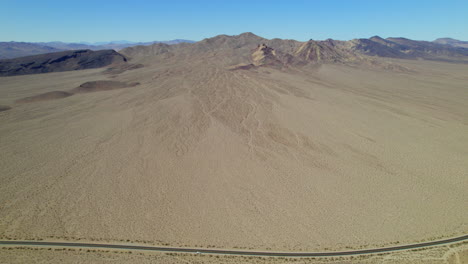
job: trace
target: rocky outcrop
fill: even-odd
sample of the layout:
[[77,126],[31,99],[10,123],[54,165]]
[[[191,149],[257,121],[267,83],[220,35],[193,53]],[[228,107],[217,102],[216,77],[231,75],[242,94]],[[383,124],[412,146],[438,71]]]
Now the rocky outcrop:
[[251,56],[252,57],[253,65],[257,66],[268,65],[272,66],[275,65],[281,65],[283,64],[277,56],[276,51],[270,47],[266,46],[265,44],[261,44],[254,50]]

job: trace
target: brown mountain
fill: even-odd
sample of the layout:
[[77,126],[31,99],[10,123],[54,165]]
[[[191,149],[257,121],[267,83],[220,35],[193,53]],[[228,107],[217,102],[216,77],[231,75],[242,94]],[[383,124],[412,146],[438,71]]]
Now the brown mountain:
[[[221,35],[211,38],[205,39],[196,43],[172,45],[156,44],[148,46],[137,46],[121,50],[121,52],[129,57],[140,58],[149,60],[149,56],[156,56],[156,58],[183,57],[203,56],[207,57],[223,55],[221,61],[228,65],[235,65],[252,63],[251,57],[261,55],[262,59],[277,64],[279,60],[283,64],[294,64],[299,65],[313,63],[336,63],[355,64],[372,62],[377,57],[383,57],[409,59],[422,59],[448,61],[465,61],[468,57],[468,49],[450,46],[424,41],[417,41],[401,38],[391,38],[385,39],[375,36],[368,39],[356,39],[348,41],[340,41],[329,39],[324,41],[310,40],[305,42],[277,39],[268,40],[251,33],[244,33],[236,36]],[[267,62],[254,62],[252,64],[268,64]],[[261,50],[254,50],[259,46]]]
[[320,41],[310,40],[302,45],[299,49],[295,51],[294,55],[307,61],[317,63],[345,63],[354,61],[358,60],[360,56],[351,50],[346,47],[345,42],[329,39],[324,41]]

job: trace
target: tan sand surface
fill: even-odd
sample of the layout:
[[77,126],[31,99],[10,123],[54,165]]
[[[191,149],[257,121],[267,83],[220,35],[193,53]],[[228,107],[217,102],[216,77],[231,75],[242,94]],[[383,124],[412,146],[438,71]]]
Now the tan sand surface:
[[239,62],[214,56],[164,56],[159,59],[133,59],[144,66],[121,73],[111,80],[128,83],[139,82],[139,86],[95,93],[82,93],[61,99],[16,105],[15,100],[53,91],[69,91],[85,82],[111,79],[102,69],[0,78],[0,105],[7,105],[13,108],[0,114],[0,237],[112,241],[145,241],[149,243],[206,247],[293,250],[345,249],[404,243],[462,234],[468,232],[468,176],[468,65],[418,61],[397,61],[403,66],[412,68],[415,72],[399,73],[374,69],[333,65],[280,70],[261,67],[247,70],[229,70],[228,66]]

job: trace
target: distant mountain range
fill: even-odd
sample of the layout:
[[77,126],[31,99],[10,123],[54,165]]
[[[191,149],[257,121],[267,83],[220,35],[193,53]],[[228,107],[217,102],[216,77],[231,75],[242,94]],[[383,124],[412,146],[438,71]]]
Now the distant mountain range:
[[120,50],[124,48],[141,45],[149,45],[157,43],[163,43],[169,45],[183,43],[192,43],[195,41],[180,39],[174,39],[176,40],[164,41],[140,42],[134,42],[122,40],[120,41],[100,42],[90,43],[85,42],[77,43],[69,43],[57,41],[51,42],[0,42],[0,59],[8,59],[26,56],[69,50],[82,50],[86,49],[95,50],[104,50],[109,49]]
[[[36,55],[18,58],[0,60],[0,76],[8,76],[96,68],[112,65],[122,64],[111,71],[117,72],[144,66],[125,63],[129,59],[157,61],[169,58],[185,60],[190,57],[197,58],[203,57],[208,58],[222,54],[222,64],[233,70],[247,70],[262,67],[286,68],[295,67],[300,67],[311,64],[338,64],[355,66],[374,67],[398,71],[408,70],[380,57],[415,60],[421,59],[459,63],[468,63],[468,48],[461,47],[462,41],[449,40],[425,41],[419,41],[402,38],[383,38],[376,36],[366,39],[355,39],[347,41],[342,41],[330,39],[324,40],[311,40],[304,42],[280,39],[266,39],[249,32],[234,36],[220,35],[194,43],[189,43],[185,40],[176,40],[168,42],[136,43],[110,43],[99,45],[55,42],[43,43],[32,43],[10,42],[2,43],[4,48],[2,51],[10,57],[32,52],[48,54]],[[113,49],[128,46],[117,52]]]
[[241,69],[256,67],[263,65],[276,67],[293,66],[298,66],[313,63],[334,63],[354,65],[359,64],[365,64],[369,65],[382,64],[378,67],[392,67],[383,63],[377,58],[419,59],[461,63],[468,63],[468,48],[461,47],[429,41],[419,41],[403,38],[383,38],[376,36],[369,38],[356,39],[344,41],[330,39],[324,40],[310,40],[305,42],[281,39],[266,39],[249,32],[234,36],[221,35],[199,41],[192,44],[167,45],[159,43],[148,46],[138,46],[126,48],[118,52],[130,58],[139,57],[145,58],[149,56],[161,56],[165,58],[185,54],[208,57],[223,51],[225,61],[231,61],[231,65],[239,64]]
[[[328,42],[332,41],[336,43],[346,43],[353,50],[366,55],[385,57],[404,58],[410,58],[417,57],[424,58],[442,56],[455,56],[461,52],[464,56],[466,51],[459,50],[459,48],[468,48],[468,41],[463,41],[450,38],[440,38],[433,41],[417,41],[404,38],[387,38],[385,39],[375,36],[368,39],[355,39],[348,41],[327,40]],[[128,47],[141,46],[147,46],[155,44],[164,44],[171,45],[183,43],[194,43],[195,41],[180,39],[167,41],[135,42],[123,40],[104,42],[93,42],[68,43],[59,41],[49,42],[0,42],[0,59],[8,59],[26,56],[70,50],[103,50],[112,49],[118,51]],[[315,42],[320,43],[320,41]]]
[[138,42],[123,40],[114,41],[102,42],[79,42],[79,44],[83,44],[96,46],[109,45],[121,45],[126,47],[130,46],[139,45],[148,45],[156,43],[162,43],[172,45],[172,44],[185,43],[192,43],[196,41],[181,39],[173,39],[175,40],[161,41],[142,42]]

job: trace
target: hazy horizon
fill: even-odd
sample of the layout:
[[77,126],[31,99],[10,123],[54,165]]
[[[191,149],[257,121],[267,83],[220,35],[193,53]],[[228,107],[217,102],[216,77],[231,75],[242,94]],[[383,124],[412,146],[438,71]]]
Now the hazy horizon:
[[14,42],[21,43],[19,42],[30,43],[52,43],[56,42],[60,43],[75,44],[95,45],[110,44],[134,44],[138,43],[159,42],[166,42],[180,40],[191,41],[193,40],[178,38],[177,39],[163,40],[156,40],[156,39],[152,41],[141,41],[123,40],[119,40],[99,41],[81,41],[71,42],[58,40],[44,41],[21,41],[23,40],[17,41],[18,40],[0,41],[2,42]]
[[[134,44],[139,43],[162,42],[166,42],[180,40],[197,42],[203,40],[203,39],[196,40],[180,37],[179,38],[169,39],[156,39],[148,41],[130,40],[123,39],[119,40],[113,40],[91,41],[64,41],[60,40],[38,41],[16,40],[1,40],[0,42],[14,42],[37,43],[49,43],[58,42],[72,44],[98,45],[109,44]],[[373,36],[368,36],[353,38],[354,39],[368,39],[377,36],[385,39],[388,38],[405,38],[418,41],[434,41],[438,39],[443,39],[447,38],[462,41],[467,41],[466,39],[462,39],[456,38],[449,36],[443,36],[432,39],[417,39],[409,37],[399,36],[391,36],[371,35]],[[241,32],[241,33],[229,35],[227,34],[220,34],[212,36],[206,38],[210,38],[222,35],[234,36],[239,35],[245,33],[252,33],[260,37],[264,37],[253,32]],[[310,38],[306,40],[298,40],[299,41],[315,40],[319,41],[328,39],[329,38],[318,39],[314,38]],[[353,39],[334,39],[336,40],[347,41]],[[265,38],[268,39],[275,39],[276,37],[271,38]],[[283,37],[279,39],[284,39]]]

